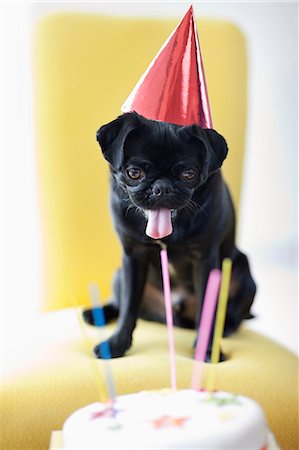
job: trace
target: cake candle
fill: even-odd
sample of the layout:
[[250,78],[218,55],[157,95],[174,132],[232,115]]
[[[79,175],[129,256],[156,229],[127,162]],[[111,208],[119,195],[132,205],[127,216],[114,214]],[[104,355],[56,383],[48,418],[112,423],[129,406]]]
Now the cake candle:
[[168,265],[168,257],[166,249],[162,249],[160,253],[161,260],[162,274],[165,307],[166,313],[166,320],[167,326],[169,347],[170,357],[170,364],[171,386],[172,389],[176,390],[176,377],[175,354],[174,336],[173,329],[173,318],[171,297],[170,280]]
[[[219,362],[220,354],[220,344],[223,333],[225,321],[229,292],[230,281],[231,277],[232,263],[231,259],[225,258],[222,263],[222,278],[219,296],[219,300],[218,305],[216,316],[215,327],[213,341],[211,359],[211,363],[215,364]],[[208,390],[210,391],[214,390],[216,374],[214,370],[208,380]]]
[[[103,309],[101,303],[99,289],[97,284],[93,283],[88,286],[92,309],[92,313],[95,326],[101,327],[105,327],[106,323]],[[106,339],[101,345],[101,350],[104,361],[104,371],[105,377],[108,393],[109,399],[113,402],[116,396],[116,392],[115,387],[113,375],[111,368],[107,360],[111,359],[111,353],[109,344]]]
[[[89,358],[94,374],[95,384],[100,400],[106,402],[109,400],[106,390],[105,385],[105,381],[99,366],[94,358]],[[84,347],[86,354],[89,354],[90,348],[91,343],[86,330],[86,325],[83,321],[82,314],[82,308],[77,307],[76,310],[77,316],[81,331],[83,339]]]
[[195,353],[195,364],[193,370],[191,388],[196,390],[200,390],[201,385],[202,365],[205,360],[207,351],[210,334],[212,329],[212,325],[215,312],[219,289],[221,278],[221,273],[219,269],[215,269],[210,272],[205,293],[202,312],[198,332]]
[[[81,332],[83,340],[84,349],[87,356],[90,352],[90,348],[91,344],[89,336],[88,336],[86,324],[84,323],[82,315],[82,305],[79,301],[78,297],[75,293],[73,285],[70,282],[70,274],[68,268],[64,268],[62,273],[66,291],[68,294],[72,305],[74,306]],[[89,358],[90,364],[94,373],[95,385],[98,395],[99,399],[104,402],[107,402],[109,399],[106,390],[105,385],[105,381],[101,370],[95,358]]]

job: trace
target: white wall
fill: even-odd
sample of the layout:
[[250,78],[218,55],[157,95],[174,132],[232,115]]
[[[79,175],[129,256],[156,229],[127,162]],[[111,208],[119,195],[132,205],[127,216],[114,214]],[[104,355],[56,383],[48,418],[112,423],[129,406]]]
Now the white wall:
[[[228,19],[235,23],[244,33],[247,39],[249,55],[249,103],[246,170],[244,176],[244,183],[239,238],[240,247],[250,255],[253,271],[259,286],[254,311],[259,317],[249,325],[277,340],[292,350],[297,351],[297,183],[298,59],[298,5],[294,2],[193,2],[197,18],[208,17]],[[4,251],[3,290],[6,336],[10,336],[13,321],[29,319],[36,314],[40,293],[40,248],[39,225],[36,196],[30,66],[30,35],[32,24],[42,15],[59,10],[85,11],[132,16],[173,16],[180,18],[189,6],[189,2],[141,2],[79,2],[61,3],[48,2],[8,3],[2,7],[2,89],[1,96],[4,105],[2,121],[3,167],[3,243]]]

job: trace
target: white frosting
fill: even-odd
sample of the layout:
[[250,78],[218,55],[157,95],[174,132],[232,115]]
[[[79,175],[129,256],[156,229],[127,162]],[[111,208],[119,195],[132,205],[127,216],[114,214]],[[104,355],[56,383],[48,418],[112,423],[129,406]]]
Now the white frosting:
[[179,391],[150,391],[118,397],[112,409],[105,404],[95,403],[78,410],[69,417],[63,427],[64,449],[95,449],[162,450],[174,449],[195,450],[262,450],[268,443],[268,431],[264,415],[258,404],[254,401],[245,397],[223,392],[218,392],[214,394],[184,390]]

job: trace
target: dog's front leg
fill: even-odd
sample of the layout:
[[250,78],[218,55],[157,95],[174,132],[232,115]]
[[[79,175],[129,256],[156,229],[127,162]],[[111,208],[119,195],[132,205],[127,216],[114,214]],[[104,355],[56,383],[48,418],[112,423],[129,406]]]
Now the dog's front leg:
[[105,343],[101,343],[95,347],[94,352],[97,357],[101,358],[103,354],[103,345],[109,344],[111,357],[119,357],[124,355],[131,345],[133,331],[136,325],[139,308],[142,299],[146,278],[148,265],[145,259],[131,254],[124,253],[121,274],[121,289],[120,308],[117,329],[110,339]]

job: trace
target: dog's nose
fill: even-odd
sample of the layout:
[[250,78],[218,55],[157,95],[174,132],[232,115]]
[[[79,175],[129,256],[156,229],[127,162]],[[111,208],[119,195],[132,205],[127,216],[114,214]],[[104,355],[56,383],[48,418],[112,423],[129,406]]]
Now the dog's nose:
[[173,193],[174,192],[174,188],[173,187],[168,181],[164,180],[158,180],[153,184],[152,188],[152,192],[155,197],[165,197]]

